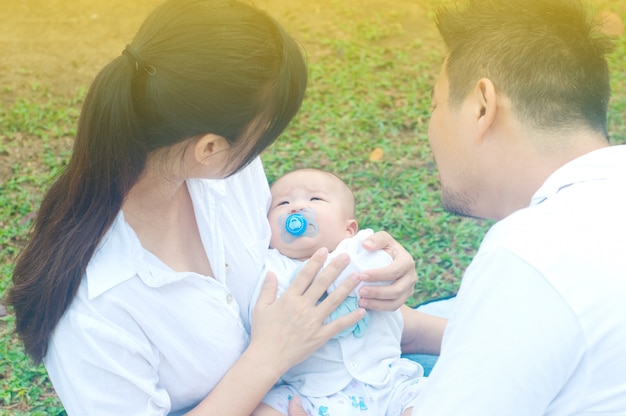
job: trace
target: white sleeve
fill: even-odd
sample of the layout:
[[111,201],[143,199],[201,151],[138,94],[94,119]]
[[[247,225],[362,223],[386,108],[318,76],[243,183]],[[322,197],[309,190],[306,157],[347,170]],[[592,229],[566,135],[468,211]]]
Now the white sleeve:
[[[350,262],[337,278],[329,287],[328,291],[332,292],[347,278],[354,272],[360,273],[364,271],[386,266],[394,262],[389,254],[383,250],[369,251],[363,248],[362,244],[364,240],[374,233],[371,229],[365,229],[358,232],[355,236],[343,240],[332,253],[330,253],[324,265],[329,263],[340,253],[345,252],[349,254],[350,258]],[[366,285],[381,285],[390,284],[393,282],[367,282]],[[359,288],[365,284],[361,282],[353,291],[353,293],[358,293]]]
[[148,342],[141,342],[121,328],[92,318],[85,314],[73,313],[61,321],[55,330],[55,336],[51,341],[45,361],[46,367],[57,392],[63,403],[68,415],[91,415],[114,416],[124,415],[163,416],[169,414],[171,402],[167,391],[159,386],[158,362],[158,353],[150,348]]
[[529,264],[504,248],[479,253],[467,270],[457,298],[457,304],[445,332],[441,355],[424,387],[413,410],[413,416],[481,415],[543,415],[572,373],[584,353],[584,341],[581,330],[575,317],[561,297],[541,274]]

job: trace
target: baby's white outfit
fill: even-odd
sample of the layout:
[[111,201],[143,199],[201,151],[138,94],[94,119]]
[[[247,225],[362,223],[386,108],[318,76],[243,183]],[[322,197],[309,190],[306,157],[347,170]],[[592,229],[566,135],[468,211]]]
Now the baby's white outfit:
[[[423,377],[423,368],[416,362],[402,358],[400,345],[403,326],[402,314],[399,310],[388,312],[367,310],[368,324],[357,337],[352,333],[333,338],[309,357],[286,372],[278,383],[264,398],[265,403],[286,414],[288,401],[294,395],[299,395],[308,414],[317,416],[372,415],[399,415],[404,409],[411,407],[420,387],[418,382]],[[351,259],[350,263],[329,289],[329,293],[353,273],[386,266],[392,262],[390,256],[382,250],[371,252],[362,247],[362,242],[372,234],[372,230],[361,230],[356,236],[343,240],[328,257],[327,263],[340,253],[347,252]],[[304,263],[282,255],[275,249],[271,248],[262,277],[269,271],[276,272],[279,287],[278,296],[283,293]],[[263,279],[257,289],[258,296]]]

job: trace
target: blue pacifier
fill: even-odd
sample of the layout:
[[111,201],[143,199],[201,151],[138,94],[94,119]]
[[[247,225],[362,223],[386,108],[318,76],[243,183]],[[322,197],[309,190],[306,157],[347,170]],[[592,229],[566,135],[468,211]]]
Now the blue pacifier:
[[318,228],[314,221],[315,217],[314,212],[308,208],[304,208],[298,212],[290,214],[285,214],[279,217],[279,223],[283,229],[281,233],[281,238],[285,243],[290,243],[299,237],[312,237],[318,234]]
[[295,213],[288,216],[285,223],[285,230],[290,234],[294,236],[298,237],[304,234],[306,230],[308,223],[306,219],[303,215],[299,213]]

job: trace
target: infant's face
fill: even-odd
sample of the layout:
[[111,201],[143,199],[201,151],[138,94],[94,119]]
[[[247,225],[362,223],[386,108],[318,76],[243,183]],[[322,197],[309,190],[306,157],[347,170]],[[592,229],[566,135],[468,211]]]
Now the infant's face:
[[[344,190],[345,186],[339,179],[328,173],[308,170],[292,172],[280,178],[272,187],[272,203],[268,216],[272,233],[270,246],[277,249],[283,254],[289,257],[303,260],[309,258],[318,248],[325,247],[330,251],[334,250],[340,241],[353,235],[356,231],[356,222],[352,219],[351,210],[351,201],[347,200]],[[312,237],[302,236],[291,242],[285,242],[281,236],[284,228],[284,223],[280,219],[305,208],[310,209],[314,214],[314,221],[318,228],[318,234]]]

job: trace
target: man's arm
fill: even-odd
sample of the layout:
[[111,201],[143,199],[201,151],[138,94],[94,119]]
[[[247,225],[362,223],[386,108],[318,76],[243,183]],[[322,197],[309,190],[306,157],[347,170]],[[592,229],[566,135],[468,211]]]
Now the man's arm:
[[445,327],[447,323],[447,319],[422,313],[405,305],[401,307],[404,323],[401,346],[403,354],[421,354],[440,355],[442,339]]

